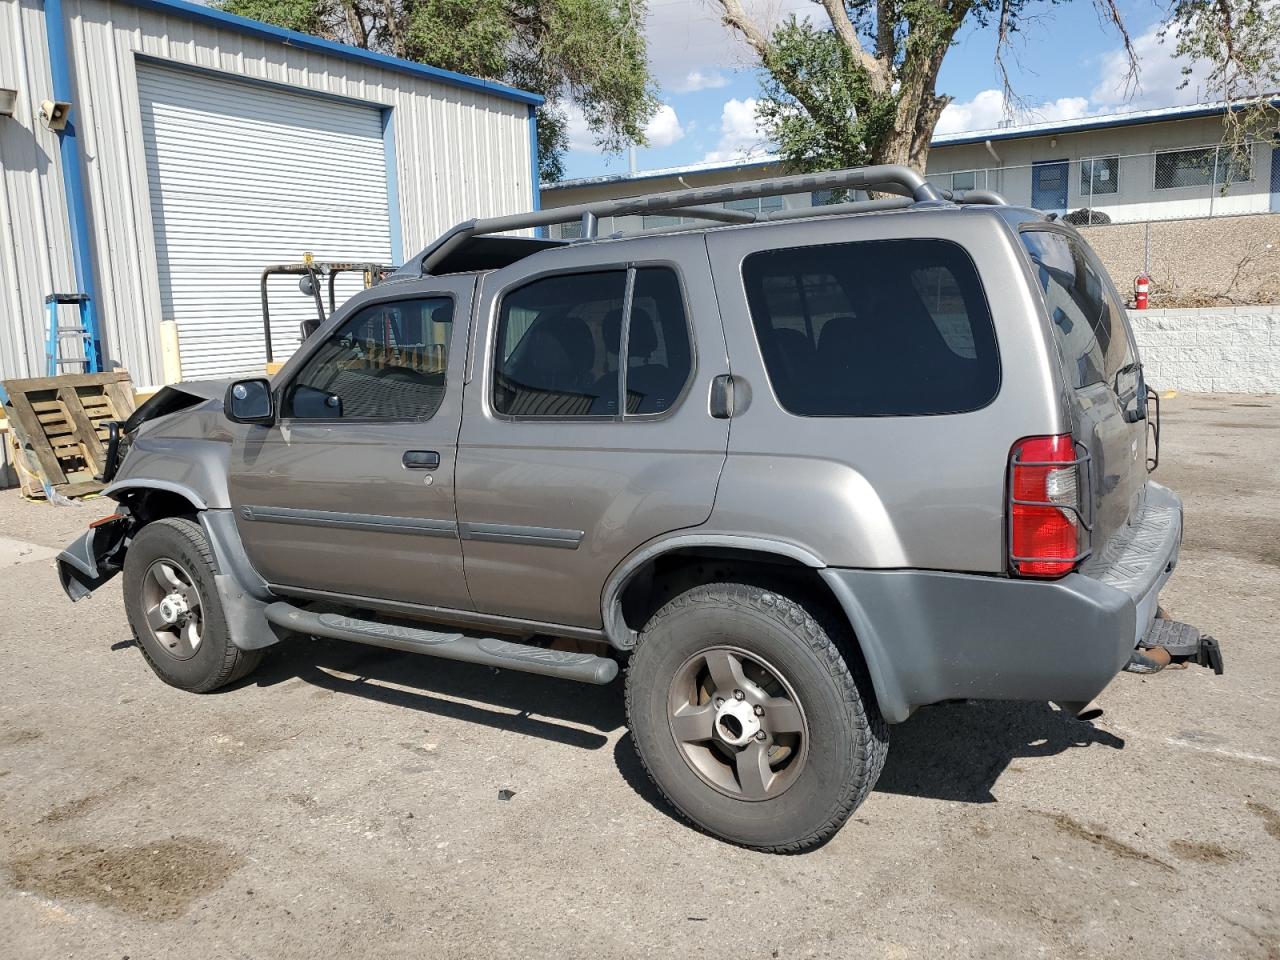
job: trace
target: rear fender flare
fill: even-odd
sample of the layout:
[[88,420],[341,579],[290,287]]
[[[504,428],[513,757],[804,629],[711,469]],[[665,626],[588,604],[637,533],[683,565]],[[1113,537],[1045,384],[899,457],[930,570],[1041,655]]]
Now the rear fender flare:
[[605,583],[602,593],[602,622],[606,637],[612,646],[620,650],[630,650],[636,645],[637,635],[626,623],[622,611],[622,595],[629,583],[644,566],[665,554],[684,549],[697,548],[729,548],[776,556],[780,559],[793,560],[813,569],[821,569],[826,565],[817,555],[802,546],[784,541],[747,535],[698,533],[670,536],[639,548],[618,565]]

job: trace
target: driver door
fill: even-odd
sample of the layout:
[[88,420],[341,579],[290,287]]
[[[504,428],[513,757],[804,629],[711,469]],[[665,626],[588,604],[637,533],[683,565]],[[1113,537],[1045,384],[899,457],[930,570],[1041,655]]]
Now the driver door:
[[412,291],[375,288],[351,303],[278,374],[273,389],[278,417],[271,426],[252,426],[232,445],[230,493],[240,536],[255,568],[278,592],[305,596],[334,595],[383,599],[455,609],[473,608],[463,575],[454,493],[456,450],[462,406],[462,374],[474,279],[449,278],[414,284]]

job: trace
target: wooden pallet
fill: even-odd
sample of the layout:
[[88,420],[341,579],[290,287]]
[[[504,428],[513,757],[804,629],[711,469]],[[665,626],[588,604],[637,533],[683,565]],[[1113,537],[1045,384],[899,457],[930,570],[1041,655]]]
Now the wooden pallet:
[[81,496],[100,491],[104,485],[95,477],[104,470],[107,435],[106,421],[126,419],[134,410],[134,398],[130,377],[126,372],[92,373],[4,381],[3,387],[9,398],[8,419],[19,449],[16,457],[25,457],[28,450],[37,469],[43,494],[49,489],[65,497]]

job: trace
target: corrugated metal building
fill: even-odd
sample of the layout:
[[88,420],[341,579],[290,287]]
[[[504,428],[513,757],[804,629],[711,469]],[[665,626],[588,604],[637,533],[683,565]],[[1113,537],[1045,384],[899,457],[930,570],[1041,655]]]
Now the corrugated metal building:
[[[0,378],[44,375],[47,330],[46,295],[82,291],[91,295],[106,369],[127,368],[139,386],[162,382],[161,320],[177,322],[184,378],[222,376],[260,368],[265,357],[258,286],[259,272],[270,263],[297,261],[308,251],[319,259],[396,263],[460,220],[526,210],[537,205],[535,95],[302,35],[175,0],[0,0]],[[284,278],[272,292],[273,339],[278,357],[297,343],[296,319],[310,308]],[[40,115],[43,100],[71,101],[67,131],[53,132]],[[66,323],[74,322],[74,308],[63,307]]]

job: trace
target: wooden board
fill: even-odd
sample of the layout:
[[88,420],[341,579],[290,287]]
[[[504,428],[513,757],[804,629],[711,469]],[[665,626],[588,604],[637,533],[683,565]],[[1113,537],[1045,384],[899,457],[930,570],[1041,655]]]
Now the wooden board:
[[64,496],[71,497],[97,492],[103,485],[97,478],[106,463],[107,421],[126,419],[135,409],[131,382],[127,372],[76,374],[4,381],[3,386],[10,399],[6,411],[18,450],[16,456],[25,456],[28,450],[38,466],[40,483]]

